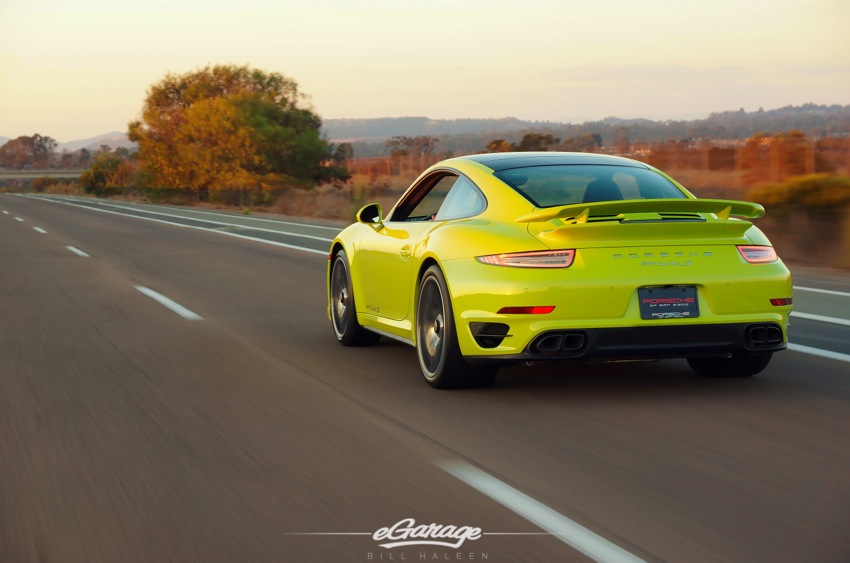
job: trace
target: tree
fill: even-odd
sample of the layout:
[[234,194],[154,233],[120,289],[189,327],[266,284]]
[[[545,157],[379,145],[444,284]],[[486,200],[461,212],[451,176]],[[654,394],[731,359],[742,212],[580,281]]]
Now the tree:
[[416,137],[400,136],[395,136],[385,141],[385,145],[390,151],[391,156],[397,156],[420,155],[429,156],[432,154],[439,139],[426,135],[421,135]]
[[192,190],[199,200],[218,190],[262,190],[267,184],[291,179],[306,180],[319,177],[322,160],[327,153],[327,145],[320,135],[321,119],[307,107],[295,81],[276,73],[268,73],[245,66],[216,65],[180,75],[169,74],[148,90],[140,119],[129,124],[129,138],[139,143],[139,159],[156,184],[164,188]]
[[569,139],[563,142],[560,149],[567,151],[580,152],[594,152],[599,150],[602,145],[602,137],[598,134],[583,134]]
[[5,143],[0,149],[0,166],[16,169],[33,168],[49,168],[57,145],[56,141],[50,137],[41,135],[36,133],[32,136],[21,136]]
[[333,149],[332,155],[332,159],[337,166],[345,166],[347,162],[354,157],[354,150],[351,143],[345,142],[335,146],[330,147]]
[[99,196],[105,195],[110,192],[127,186],[132,170],[132,165],[120,156],[108,151],[102,151],[97,154],[91,167],[80,176],[80,184],[87,193],[92,193]]
[[510,152],[512,148],[510,143],[503,139],[493,139],[486,147],[486,151],[490,153]]
[[525,152],[530,151],[548,151],[552,147],[560,142],[560,138],[556,138],[551,134],[529,133],[524,135],[519,144],[512,145],[512,150]]
[[629,138],[629,129],[626,127],[618,127],[616,130],[613,142],[617,154],[624,155],[629,153],[631,145]]

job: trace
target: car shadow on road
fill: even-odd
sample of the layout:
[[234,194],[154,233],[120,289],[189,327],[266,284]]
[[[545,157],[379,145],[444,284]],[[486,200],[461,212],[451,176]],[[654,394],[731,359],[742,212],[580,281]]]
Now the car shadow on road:
[[770,379],[770,366],[762,374],[747,378],[706,378],[698,376],[690,369],[685,360],[662,360],[650,362],[594,362],[590,363],[570,362],[556,362],[530,365],[518,365],[502,368],[493,387],[493,392],[509,391],[540,395],[554,392],[570,394],[595,395],[602,393],[612,396],[638,398],[644,396],[656,399],[666,396],[687,396],[713,394],[719,395],[761,393],[783,387]]

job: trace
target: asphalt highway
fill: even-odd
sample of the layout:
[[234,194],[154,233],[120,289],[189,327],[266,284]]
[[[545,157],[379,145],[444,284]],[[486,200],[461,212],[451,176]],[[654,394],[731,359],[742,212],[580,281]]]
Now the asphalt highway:
[[[850,556],[850,274],[796,269],[790,349],[777,355],[764,373],[745,380],[709,380],[692,375],[684,361],[614,364],[554,364],[504,368],[492,389],[437,391],[422,382],[413,348],[385,340],[373,348],[344,348],[336,343],[324,308],[328,242],[339,228],[337,223],[59,197],[0,196],[0,561],[520,561],[845,562]],[[387,539],[459,543],[384,547]],[[420,525],[437,525],[426,535]]]

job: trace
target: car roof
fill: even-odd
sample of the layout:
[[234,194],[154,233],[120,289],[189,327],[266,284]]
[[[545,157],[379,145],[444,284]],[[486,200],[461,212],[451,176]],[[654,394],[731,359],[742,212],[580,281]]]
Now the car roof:
[[466,156],[459,159],[476,162],[489,168],[496,172],[509,169],[533,166],[564,165],[601,165],[624,166],[640,168],[649,168],[645,164],[626,158],[608,155],[589,153],[561,152],[509,152],[507,153],[491,153]]

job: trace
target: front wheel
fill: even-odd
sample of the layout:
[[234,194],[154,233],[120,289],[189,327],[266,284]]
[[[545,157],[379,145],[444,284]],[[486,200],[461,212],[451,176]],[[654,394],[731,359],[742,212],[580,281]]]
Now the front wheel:
[[380,339],[380,335],[364,329],[357,320],[352,284],[345,252],[341,250],[334,256],[329,282],[330,315],[335,335],[340,343],[346,346],[360,346],[376,344]]
[[688,363],[693,370],[701,376],[718,378],[747,377],[757,374],[764,370],[772,358],[772,352],[752,352],[750,353],[737,353],[728,358],[687,358]]
[[440,269],[435,265],[427,269],[421,280],[416,312],[416,351],[424,378],[432,386],[438,388],[472,388],[490,386],[497,375],[498,366],[474,366],[465,361],[460,351],[452,309],[446,282]]

